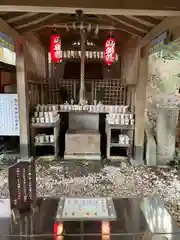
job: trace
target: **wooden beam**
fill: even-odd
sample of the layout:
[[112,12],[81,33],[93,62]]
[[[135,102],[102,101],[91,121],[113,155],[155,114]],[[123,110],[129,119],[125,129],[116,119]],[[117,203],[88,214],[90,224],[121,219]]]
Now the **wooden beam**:
[[2,31],[14,40],[16,40],[16,39],[19,35],[19,33],[15,30],[9,26],[9,24],[5,22],[1,17],[0,20],[0,30]]
[[55,1],[57,0],[46,1],[34,0],[28,1],[16,0],[16,5],[14,5],[14,0],[1,0],[1,3],[0,7],[1,11],[6,12],[17,12],[15,11],[24,12],[28,11],[30,12],[61,13],[65,13],[69,14],[74,13],[78,9],[82,9],[85,14],[89,14],[102,15],[106,14],[115,15],[122,15],[131,16],[135,15],[144,16],[180,16],[180,3],[175,0],[165,0],[170,4],[165,4],[163,0],[134,1],[130,0],[122,1],[117,0],[109,1],[99,1],[85,0],[87,1],[81,0],[77,0]]
[[48,19],[57,15],[58,14],[51,13],[53,14],[48,14],[48,15],[44,13],[40,13],[45,15],[43,16],[45,17],[42,17],[36,20],[29,22],[25,24],[14,27],[16,29],[21,29],[25,27],[31,26],[35,24],[41,23],[45,23],[43,22]]
[[45,17],[51,15],[47,13],[38,13],[25,19],[21,19],[17,21],[11,23],[11,26],[16,29],[17,28],[28,24],[31,23],[35,22],[44,18]]
[[60,14],[52,14],[51,16],[47,18],[42,21],[38,22],[37,21],[32,23],[33,24],[29,24],[24,26],[17,30],[21,33],[25,33],[29,31],[33,31],[37,29],[41,29],[45,27],[46,27],[46,25],[52,24],[54,25],[59,19],[60,21]]
[[124,24],[124,26],[129,27],[142,33],[140,35],[138,34],[140,37],[142,34],[143,33],[147,33],[148,31],[141,28],[138,28],[135,22],[135,25],[133,20],[132,22],[132,20],[127,18],[127,17],[122,16],[122,17],[113,16],[111,15],[106,15],[111,18],[116,22],[119,24],[120,22],[120,24]]
[[[14,29],[0,17],[0,27],[1,31],[2,31],[6,34],[13,39],[14,43],[16,41],[18,41],[18,40],[21,35],[21,34]],[[43,46],[42,44],[34,34],[32,32],[32,35],[34,35],[36,39],[37,43],[38,42]]]
[[[118,28],[112,25],[101,25],[103,24],[99,25],[99,30],[107,30],[105,29],[110,30],[119,30],[122,28]],[[62,23],[63,24],[59,23],[61,24],[48,25],[45,27],[49,27],[54,28],[52,27],[59,28],[64,28],[64,29],[68,26],[66,24]],[[84,25],[84,27],[88,27],[88,25]],[[80,26],[75,27],[78,28],[80,28]]]
[[32,16],[36,15],[36,13],[25,13],[25,14],[15,17],[11,18],[5,21],[8,23],[11,23],[17,21],[28,18]]
[[141,47],[149,44],[153,39],[154,38],[159,34],[166,30],[171,30],[179,26],[180,18],[180,17],[168,17],[166,18],[158,25],[149,32],[145,37],[141,39],[139,44]]
[[144,24],[138,22],[127,17],[123,16],[111,16],[119,22],[123,23],[130,26],[134,28],[142,31],[146,33],[152,29]]
[[154,25],[158,25],[161,21],[161,20],[153,18],[154,17],[146,16],[132,16],[134,17],[141,20]]
[[[61,26],[58,28],[66,28],[67,24],[67,22],[71,22],[72,24],[73,20],[70,21],[70,20],[63,18],[59,17],[62,15],[57,14],[59,15],[55,15],[51,18],[47,18],[49,19],[45,20],[42,22],[35,24],[22,28],[18,29],[19,32],[24,33],[30,31],[35,31],[43,29],[49,27],[54,28],[58,27],[59,24]],[[90,21],[88,22],[91,22],[94,26],[98,24],[99,26],[99,23],[93,23]],[[110,25],[108,25],[108,29],[107,27],[108,30],[110,26],[114,29],[116,28]]]
[[7,21],[7,20],[17,17],[24,15],[26,13],[27,13],[27,11],[25,12],[8,12],[2,15],[3,20]]
[[121,30],[131,34],[134,35],[143,37],[144,35],[145,34],[141,31],[137,30],[132,27],[128,26],[127,25],[122,23],[119,21],[117,21],[116,17],[109,15],[106,16],[111,19],[112,19],[117,22],[119,23],[113,25],[116,26],[114,27],[121,29]]

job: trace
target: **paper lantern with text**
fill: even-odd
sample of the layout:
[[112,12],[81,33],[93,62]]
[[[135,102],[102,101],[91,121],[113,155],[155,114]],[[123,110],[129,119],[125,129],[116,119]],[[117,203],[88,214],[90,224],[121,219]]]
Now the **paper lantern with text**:
[[114,38],[112,37],[111,37],[107,39],[104,46],[104,60],[107,65],[111,65],[114,62],[115,58],[115,47],[116,43]]
[[62,54],[61,49],[61,38],[59,34],[54,34],[50,36],[50,47],[51,61],[55,62],[59,62],[61,59],[62,57],[61,54],[62,56],[61,52]]

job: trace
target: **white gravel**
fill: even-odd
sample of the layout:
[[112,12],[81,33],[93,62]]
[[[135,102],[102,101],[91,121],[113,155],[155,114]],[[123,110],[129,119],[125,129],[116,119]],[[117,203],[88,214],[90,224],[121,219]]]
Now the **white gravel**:
[[[176,170],[170,170],[156,169],[140,166],[134,167],[127,164],[123,164],[123,167],[108,166],[102,169],[97,173],[88,173],[87,169],[88,165],[80,166],[76,166],[73,170],[68,173],[67,167],[65,168],[59,164],[55,166],[50,164],[37,164],[36,168],[37,174],[37,192],[38,196],[100,196],[123,197],[157,196],[160,196],[164,201],[168,210],[175,219],[180,223],[180,178]],[[6,197],[9,195],[8,190],[7,170],[0,171],[0,192],[2,197]],[[81,175],[83,175],[83,170],[85,176],[77,176],[81,169]]]

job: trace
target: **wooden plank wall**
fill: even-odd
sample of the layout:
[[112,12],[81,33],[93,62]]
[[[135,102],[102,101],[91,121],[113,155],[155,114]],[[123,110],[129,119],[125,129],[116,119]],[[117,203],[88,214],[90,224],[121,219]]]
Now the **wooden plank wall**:
[[46,69],[47,63],[46,65],[47,55],[46,51],[43,47],[39,42],[37,38],[31,33],[27,33],[29,34],[26,34],[26,40],[25,57],[26,77],[28,85],[29,97],[29,101],[30,107],[32,107],[36,104],[45,102],[44,101],[43,82],[46,76]]
[[138,41],[139,43],[139,38],[137,37],[131,37],[128,41],[124,43],[122,47],[121,60],[121,77],[124,84],[128,86],[127,96],[127,100],[128,104],[132,106],[133,109],[135,98],[136,86],[138,81],[139,67],[139,51],[137,47]]
[[139,38],[130,38],[123,46],[123,51],[121,57],[121,76],[124,82],[131,85],[133,84],[137,84],[138,75],[139,63],[139,52],[137,48],[137,43],[138,45]]

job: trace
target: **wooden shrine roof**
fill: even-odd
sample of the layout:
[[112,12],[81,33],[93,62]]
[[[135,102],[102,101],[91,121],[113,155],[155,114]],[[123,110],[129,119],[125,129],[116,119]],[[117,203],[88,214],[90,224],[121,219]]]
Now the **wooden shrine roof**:
[[[76,20],[76,14],[49,13],[23,12],[0,12],[0,17],[10,25],[14,29],[21,34],[31,31],[35,32],[45,45],[49,42],[49,36],[53,29],[56,29],[66,41],[72,41],[72,39],[76,40],[79,36],[77,33],[77,31],[71,32],[71,38],[67,27]],[[83,16],[83,23],[88,25],[89,23],[94,26],[99,25],[99,33],[96,37],[91,34],[89,34],[90,39],[101,44],[103,43],[105,37],[107,37],[108,31],[112,31],[113,35],[119,34],[121,38],[125,38],[129,35],[133,35],[143,37],[157,25],[161,23],[165,18],[166,16],[157,17],[145,16],[129,16],[99,15],[87,14]]]

